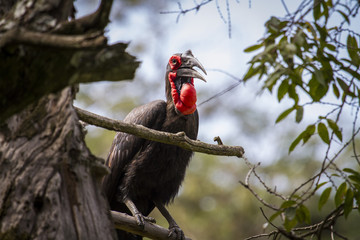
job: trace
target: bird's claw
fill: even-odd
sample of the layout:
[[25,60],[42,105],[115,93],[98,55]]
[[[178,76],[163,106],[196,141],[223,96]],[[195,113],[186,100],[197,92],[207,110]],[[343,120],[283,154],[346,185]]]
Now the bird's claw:
[[156,223],[156,219],[152,217],[144,216],[145,221],[152,223]]
[[169,227],[169,231],[168,238],[179,240],[185,240],[185,236],[184,233],[179,226],[175,225]]
[[154,218],[146,216],[141,215],[143,214],[137,213],[139,214],[135,214],[135,216],[134,216],[136,220],[138,226],[142,228],[144,228],[145,224],[145,221],[153,223],[156,223],[156,220]]

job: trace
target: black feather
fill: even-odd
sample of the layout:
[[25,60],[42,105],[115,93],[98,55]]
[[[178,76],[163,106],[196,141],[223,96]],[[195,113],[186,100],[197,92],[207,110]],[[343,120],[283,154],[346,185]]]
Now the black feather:
[[[117,133],[110,150],[106,163],[111,168],[111,173],[103,179],[102,188],[108,199],[111,209],[129,214],[139,216],[138,210],[142,215],[147,216],[153,210],[156,204],[160,211],[169,222],[169,228],[182,232],[174,220],[164,207],[171,202],[177,194],[185,176],[185,171],[188,164],[193,153],[176,146],[165,144],[144,139],[125,133]],[[176,109],[172,98],[171,89],[168,77],[169,71],[176,71],[168,65],[165,79],[166,89],[166,102],[160,100],[135,108],[128,114],[124,121],[130,123],[139,124],[152,129],[173,133],[184,132],[190,138],[196,140],[198,131],[198,114],[197,110],[193,113],[185,116]],[[143,238],[123,231],[117,230],[119,239],[129,239],[138,240]],[[178,93],[185,82],[190,82],[192,78],[179,76],[175,79],[175,83]],[[191,68],[199,65],[197,60],[190,61],[189,50],[183,54],[189,64],[185,67]],[[128,206],[131,208],[133,213],[129,210]],[[180,53],[175,55],[182,56]],[[124,202],[128,203],[127,207]]]
[[[122,201],[125,197],[131,199],[142,214],[146,217],[154,208],[154,200],[166,205],[171,202],[177,194],[185,175],[186,168],[192,155],[192,152],[173,145],[165,144],[147,140],[125,133],[117,133],[112,145],[106,164],[111,168],[111,173],[103,179],[103,189],[109,201],[110,207],[113,210],[132,214]],[[189,138],[196,139],[198,130],[198,115],[197,111],[190,115],[183,115],[176,112],[174,107],[169,106],[163,101],[159,100],[139,107],[132,110],[125,119],[125,121],[142,125],[157,130],[174,133],[184,131]],[[118,231],[119,238],[124,239],[142,239],[134,235]]]

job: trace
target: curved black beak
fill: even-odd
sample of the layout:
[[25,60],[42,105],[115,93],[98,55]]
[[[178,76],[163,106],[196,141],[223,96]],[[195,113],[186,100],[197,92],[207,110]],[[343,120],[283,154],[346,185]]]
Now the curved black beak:
[[199,68],[206,76],[207,74],[205,69],[202,65],[193,55],[191,51],[192,50],[187,50],[186,52],[181,55],[181,59],[182,63],[180,67],[177,71],[177,76],[184,77],[186,77],[197,78],[206,82],[205,78],[198,72],[192,68],[196,67]]

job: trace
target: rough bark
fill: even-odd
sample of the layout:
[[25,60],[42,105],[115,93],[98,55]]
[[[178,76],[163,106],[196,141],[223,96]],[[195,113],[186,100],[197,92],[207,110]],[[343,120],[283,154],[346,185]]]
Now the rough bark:
[[125,52],[127,44],[120,43],[109,46],[104,35],[104,29],[107,24],[112,1],[108,0],[102,1],[97,11],[83,18],[70,20],[74,12],[72,0],[0,0],[0,220],[0,239],[116,239],[107,202],[98,187],[100,179],[107,171],[101,160],[92,155],[85,145],[82,130],[72,103],[77,83],[107,80],[117,80],[132,79],[139,64],[134,57]]
[[82,130],[72,106],[73,92],[71,88],[66,88],[61,93],[49,95],[7,120],[0,130],[0,239],[113,239],[113,229],[106,202],[99,189],[99,180],[107,171],[102,162],[91,154],[84,143]]

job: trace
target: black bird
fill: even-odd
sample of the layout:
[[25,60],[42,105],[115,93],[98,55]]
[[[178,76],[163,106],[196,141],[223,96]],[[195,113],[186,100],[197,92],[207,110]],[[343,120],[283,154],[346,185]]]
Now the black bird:
[[[183,239],[184,235],[182,231],[166,209],[165,205],[169,204],[177,194],[185,175],[186,168],[193,153],[176,146],[165,144],[143,139],[129,134],[119,132],[115,137],[106,162],[112,172],[104,178],[102,188],[107,197],[112,210],[123,212],[131,214],[136,218],[138,225],[144,227],[144,221],[154,221],[154,219],[147,216],[156,206],[169,223],[170,235],[176,235],[176,239]],[[166,102],[162,100],[157,100],[133,109],[125,118],[124,122],[139,124],[153,129],[171,133],[184,132],[190,138],[196,140],[198,132],[198,113],[196,109],[196,91],[194,87],[194,77],[206,82],[203,76],[194,69],[195,66],[207,74],[201,63],[193,55],[190,50],[181,54],[174,54],[169,60],[166,70],[165,82],[166,86]],[[118,239],[142,239],[142,237],[118,230]]]

